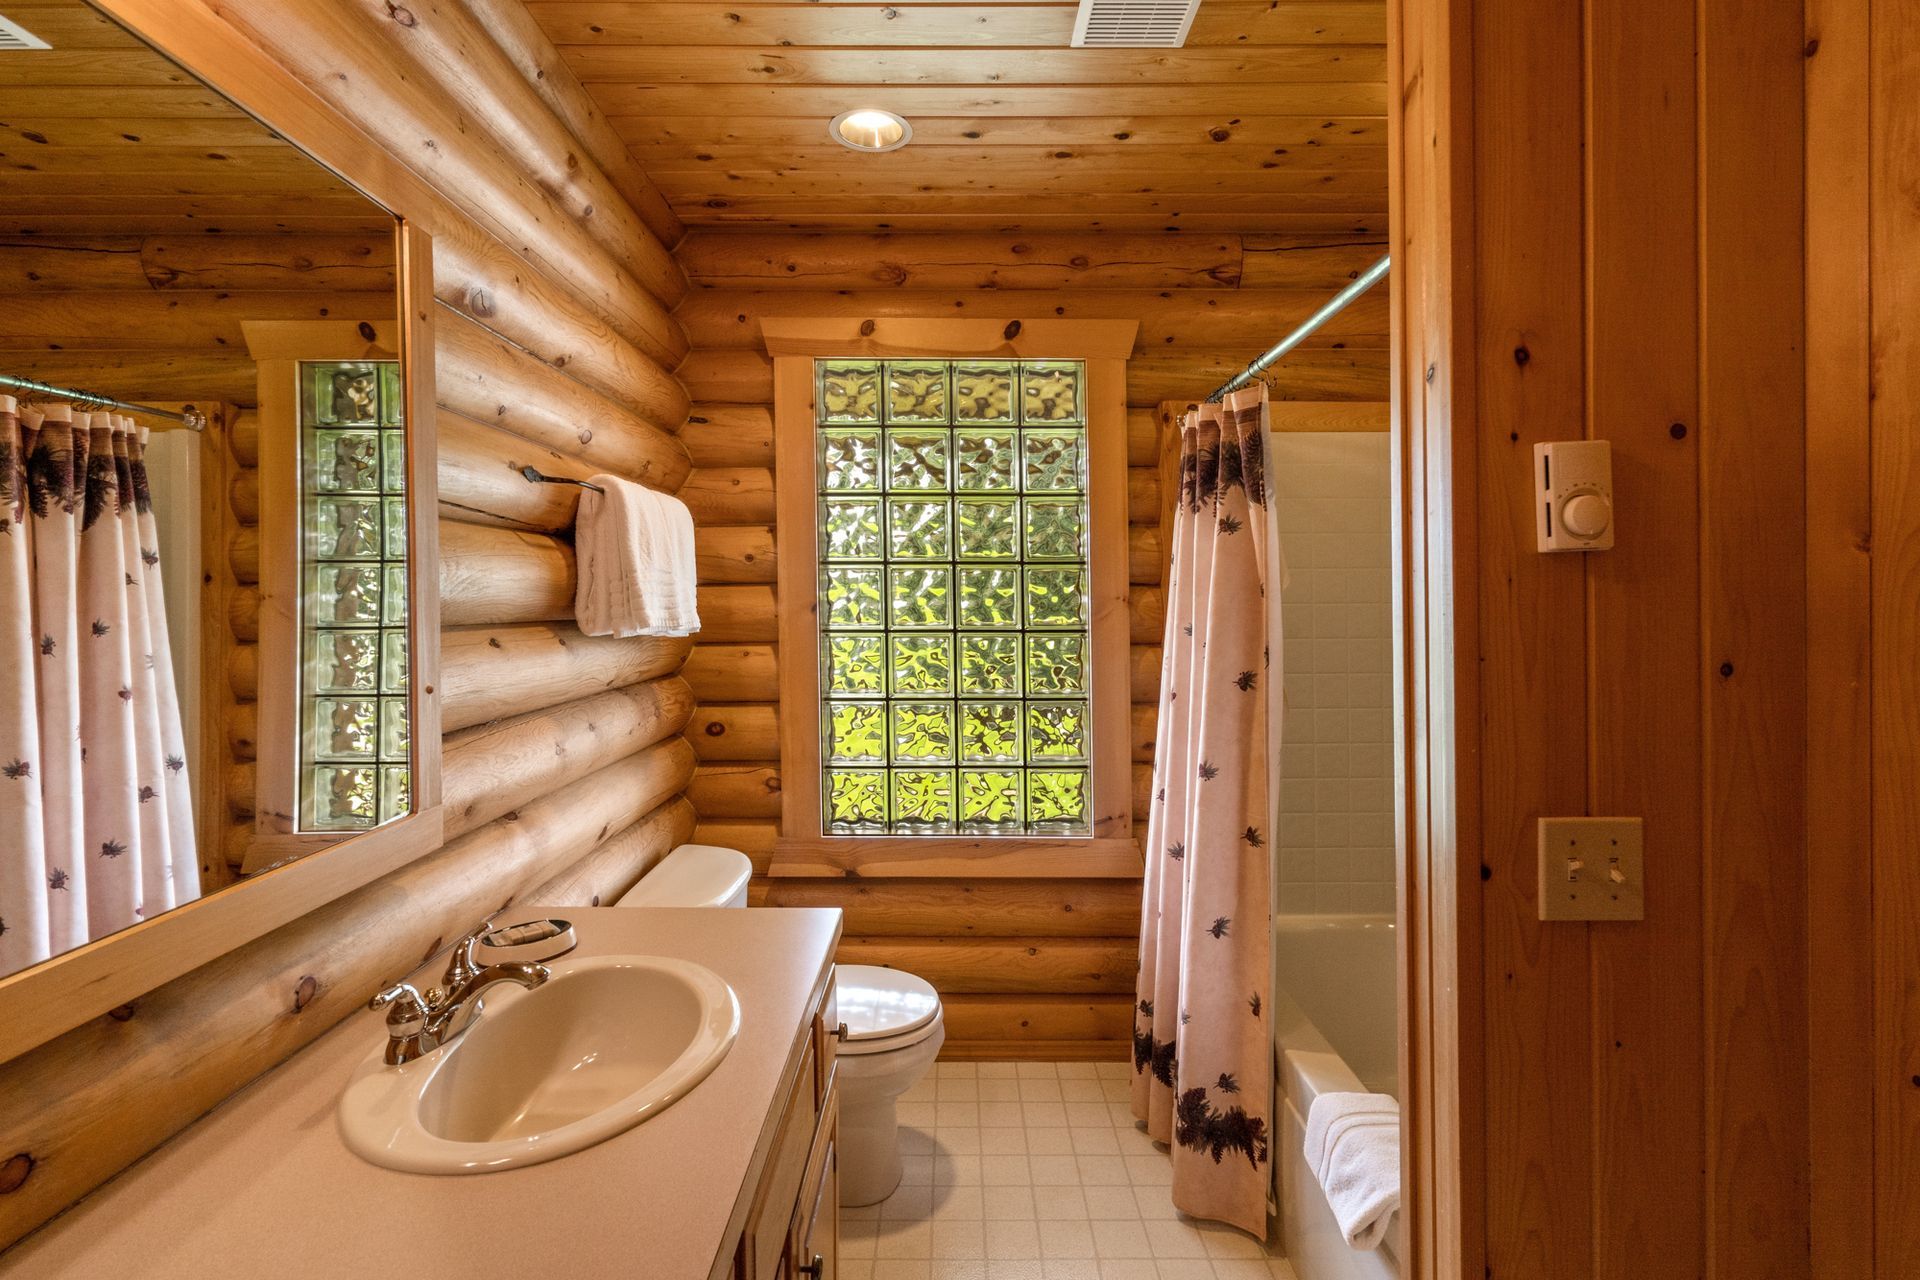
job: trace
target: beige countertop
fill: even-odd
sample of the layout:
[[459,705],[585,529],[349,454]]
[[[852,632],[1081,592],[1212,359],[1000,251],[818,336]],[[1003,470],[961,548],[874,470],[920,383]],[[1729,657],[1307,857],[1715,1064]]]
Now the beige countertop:
[[807,1007],[832,957],[841,922],[837,909],[568,909],[581,941],[576,954],[664,954],[703,963],[733,985],[742,1010],[738,1040],[709,1078],[662,1114],[597,1146],[545,1164],[481,1175],[433,1176],[398,1173],[366,1163],[346,1148],[337,1130],[335,1104],[354,1066],[386,1040],[381,1014],[359,1012],[0,1258],[0,1276],[22,1280],[217,1280],[299,1280],[306,1277],[554,1277],[558,1280],[706,1280],[723,1242]]

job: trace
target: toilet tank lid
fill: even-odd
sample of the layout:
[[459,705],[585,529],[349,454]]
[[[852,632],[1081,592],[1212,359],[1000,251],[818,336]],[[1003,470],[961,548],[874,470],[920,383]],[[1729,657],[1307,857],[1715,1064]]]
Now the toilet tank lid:
[[940,999],[932,986],[917,975],[883,967],[844,964],[836,966],[835,989],[839,1019],[848,1026],[848,1039],[857,1041],[897,1036],[927,1025],[940,1011]]
[[616,902],[617,906],[680,907],[722,906],[737,895],[751,878],[751,862],[743,852],[723,847],[691,844],[677,847],[643,877],[634,888]]

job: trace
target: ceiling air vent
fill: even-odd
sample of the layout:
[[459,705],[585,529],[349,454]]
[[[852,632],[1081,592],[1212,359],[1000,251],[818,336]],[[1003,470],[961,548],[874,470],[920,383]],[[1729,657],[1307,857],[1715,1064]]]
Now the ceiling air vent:
[[1071,43],[1075,47],[1179,47],[1184,44],[1200,0],[1080,0]]
[[0,51],[37,50],[45,50],[51,47],[47,42],[35,36],[17,23],[0,14]]

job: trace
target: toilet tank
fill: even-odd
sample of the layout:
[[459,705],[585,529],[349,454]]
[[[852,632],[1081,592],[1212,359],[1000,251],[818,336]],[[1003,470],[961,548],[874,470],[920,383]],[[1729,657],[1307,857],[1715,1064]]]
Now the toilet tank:
[[688,843],[673,850],[613,905],[627,907],[746,907],[747,888],[751,875],[751,862],[743,852],[728,848]]

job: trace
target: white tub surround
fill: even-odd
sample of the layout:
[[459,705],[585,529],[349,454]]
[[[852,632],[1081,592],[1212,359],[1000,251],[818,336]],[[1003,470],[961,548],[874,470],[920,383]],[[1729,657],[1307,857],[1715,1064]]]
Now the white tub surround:
[[[710,968],[736,992],[741,1012],[738,1039],[710,1076],[660,1114],[604,1142],[555,1161],[478,1176],[435,1178],[374,1167],[348,1150],[341,1138],[335,1110],[354,1068],[387,1036],[380,1014],[358,1013],[0,1258],[0,1278],[58,1276],[65,1280],[203,1280],[210,1276],[484,1276],[510,1263],[574,1280],[700,1280],[733,1274],[734,1253],[798,1073],[812,1074],[813,1037],[801,1027],[825,986],[841,926],[838,910],[568,909],[580,939],[576,955],[670,955]],[[369,992],[326,992],[320,997],[357,1001]],[[531,907],[506,913],[503,922],[540,913]]]

